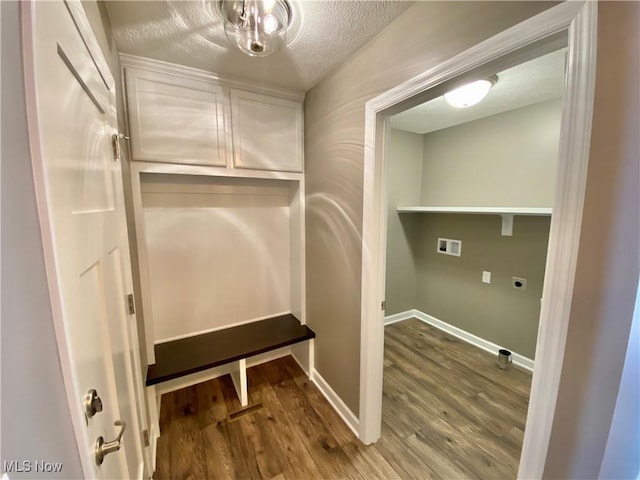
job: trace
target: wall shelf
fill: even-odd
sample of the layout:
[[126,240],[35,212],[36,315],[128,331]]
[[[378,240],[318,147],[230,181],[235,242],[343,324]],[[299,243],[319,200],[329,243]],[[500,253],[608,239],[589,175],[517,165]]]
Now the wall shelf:
[[406,207],[397,207],[397,213],[434,213],[457,214],[501,215],[502,221],[502,227],[501,234],[504,236],[512,236],[514,215],[527,216],[550,216],[552,213],[552,208],[506,207],[451,207],[429,206],[410,206]]

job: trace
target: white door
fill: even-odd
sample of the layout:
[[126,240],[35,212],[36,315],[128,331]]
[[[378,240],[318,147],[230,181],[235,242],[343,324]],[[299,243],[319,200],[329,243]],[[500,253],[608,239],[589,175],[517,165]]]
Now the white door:
[[[103,479],[140,478],[144,470],[141,426],[145,420],[136,395],[142,391],[135,320],[126,307],[131,278],[123,198],[120,161],[113,158],[112,137],[117,133],[115,84],[98,49],[81,5],[59,1],[22,4],[32,22],[24,26],[27,96],[35,94],[35,104],[30,104],[30,134],[37,188],[39,167],[46,201],[38,200],[45,253],[49,241],[51,249],[47,259],[47,267],[53,302],[58,302],[64,333],[58,336],[62,357],[68,353],[67,389],[85,476]],[[105,456],[101,466],[95,459],[96,440],[102,436],[105,442],[115,441],[122,428],[116,421],[127,424],[120,449]],[[102,401],[103,409],[92,416],[84,413],[83,396],[94,388]]]

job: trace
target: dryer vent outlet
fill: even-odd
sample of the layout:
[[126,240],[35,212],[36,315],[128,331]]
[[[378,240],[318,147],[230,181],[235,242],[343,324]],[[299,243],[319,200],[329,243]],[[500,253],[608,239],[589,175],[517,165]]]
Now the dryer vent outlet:
[[512,284],[513,288],[524,291],[526,288],[527,284],[527,280],[523,278],[519,277],[512,277]]

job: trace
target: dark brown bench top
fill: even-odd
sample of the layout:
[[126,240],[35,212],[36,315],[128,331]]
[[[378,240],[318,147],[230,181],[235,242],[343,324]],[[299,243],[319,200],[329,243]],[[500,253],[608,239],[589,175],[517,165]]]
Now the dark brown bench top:
[[290,314],[284,315],[204,334],[159,344],[154,347],[156,363],[148,366],[146,385],[150,386],[235,361],[314,338],[315,334],[309,327],[300,324],[297,318]]

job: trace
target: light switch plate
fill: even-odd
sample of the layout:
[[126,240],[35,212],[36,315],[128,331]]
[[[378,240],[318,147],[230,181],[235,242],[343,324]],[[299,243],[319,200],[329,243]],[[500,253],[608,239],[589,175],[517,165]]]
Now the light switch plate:
[[492,283],[491,282],[491,272],[487,271],[483,271],[482,276],[482,282],[488,284]]

